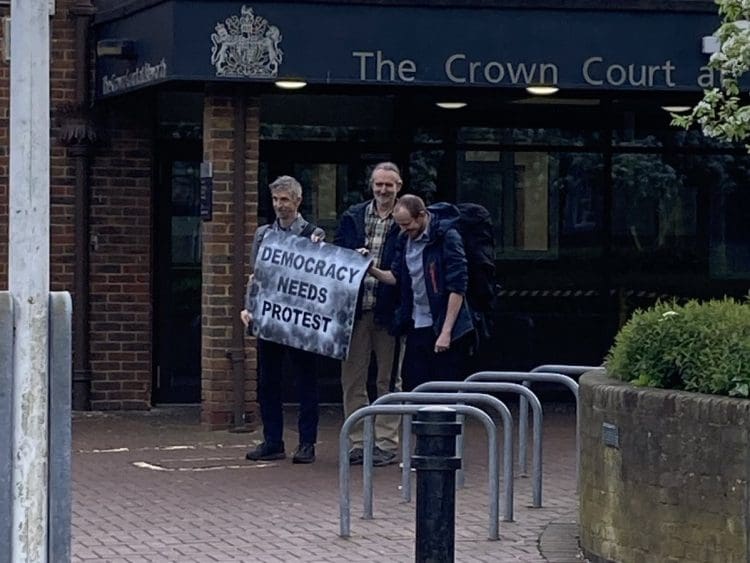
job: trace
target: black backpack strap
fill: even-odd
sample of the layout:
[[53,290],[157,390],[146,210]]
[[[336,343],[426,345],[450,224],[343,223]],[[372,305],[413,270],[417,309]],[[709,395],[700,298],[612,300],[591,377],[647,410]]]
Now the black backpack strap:
[[300,236],[307,238],[308,238],[313,234],[317,227],[313,224],[309,222],[307,222],[300,232]]

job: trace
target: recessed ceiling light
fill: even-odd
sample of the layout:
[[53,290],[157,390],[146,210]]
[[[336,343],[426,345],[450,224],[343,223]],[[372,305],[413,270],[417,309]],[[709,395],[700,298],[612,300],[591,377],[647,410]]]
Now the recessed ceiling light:
[[303,88],[308,84],[304,80],[296,79],[280,79],[275,81],[275,85],[281,89],[294,90]]
[[543,85],[530,85],[525,88],[527,92],[533,95],[540,95],[542,96],[556,94],[559,90],[559,88],[555,86]]
[[663,110],[671,113],[683,113],[692,110],[692,106],[672,105],[668,105],[664,106],[660,106]]
[[459,109],[463,108],[467,106],[467,102],[436,102],[437,106],[443,109]]

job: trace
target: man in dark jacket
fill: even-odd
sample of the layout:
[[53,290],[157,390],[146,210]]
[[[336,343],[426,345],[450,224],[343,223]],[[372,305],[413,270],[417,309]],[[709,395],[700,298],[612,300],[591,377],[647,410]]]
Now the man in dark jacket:
[[[300,406],[298,418],[299,444],[293,455],[292,463],[312,463],[315,459],[315,444],[317,436],[319,414],[317,385],[315,369],[310,368],[316,364],[316,354],[271,341],[258,338],[258,398],[263,426],[264,441],[246,454],[246,459],[253,461],[264,461],[282,459],[286,456],[283,438],[282,381],[284,355],[288,356],[291,374],[295,377]],[[253,271],[263,237],[268,230],[288,232],[297,236],[309,237],[314,242],[323,241],[325,232],[304,219],[298,210],[302,200],[302,188],[297,180],[289,176],[281,176],[269,185],[276,221],[257,229],[251,251],[250,264]],[[249,310],[252,278],[251,274],[245,301],[246,308],[239,313],[242,321],[247,328],[252,322],[252,316]]]
[[461,236],[454,226],[459,216],[458,208],[443,202],[426,208],[422,199],[414,195],[404,195],[397,203],[394,210],[394,219],[401,230],[394,259],[389,271],[372,266],[369,272],[381,282],[399,286],[400,304],[397,314],[397,322],[406,333],[406,350],[403,367],[404,389],[409,390],[426,381],[460,379],[474,330],[470,313],[465,301],[468,279],[467,263]]
[[[378,396],[389,393],[395,348],[395,338],[391,333],[396,302],[396,292],[394,287],[379,283],[376,279],[368,276],[364,279],[359,298],[348,357],[342,363],[342,385],[344,412],[347,417],[358,409],[368,405],[367,383],[371,354],[375,353],[377,368],[376,388]],[[393,220],[393,211],[402,183],[398,167],[388,161],[376,165],[369,180],[374,199],[350,207],[342,216],[334,241],[336,245],[359,251],[372,257],[375,265],[388,264],[394,259],[396,241],[399,231]],[[395,416],[377,416],[375,423],[375,449],[373,453],[373,465],[386,465],[395,461],[398,443],[399,418]],[[360,423],[351,433],[350,464],[362,464],[363,454],[362,425]],[[396,381],[396,390],[400,390],[400,382]]]

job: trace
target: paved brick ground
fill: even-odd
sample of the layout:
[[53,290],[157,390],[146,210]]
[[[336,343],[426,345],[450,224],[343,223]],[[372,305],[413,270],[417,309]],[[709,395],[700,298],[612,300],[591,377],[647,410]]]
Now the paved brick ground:
[[[201,431],[195,409],[157,409],[149,413],[77,414],[74,418],[73,560],[77,562],[290,562],[413,562],[414,538],[414,505],[400,502],[400,471],[397,465],[375,469],[374,520],[362,520],[361,467],[352,472],[352,536],[348,539],[339,538],[338,449],[338,432],[343,417],[338,409],[325,408],[322,417],[316,464],[294,466],[289,459],[270,463],[246,463],[243,453],[259,439],[259,435]],[[488,515],[485,436],[479,424],[469,424],[467,443],[467,487],[457,492],[456,562],[543,562],[568,563],[577,561],[574,432],[573,414],[545,413],[544,442],[544,509],[530,509],[531,479],[516,478],[516,523],[501,523],[499,541],[487,541]],[[292,450],[297,440],[293,416],[287,416],[287,450]]]

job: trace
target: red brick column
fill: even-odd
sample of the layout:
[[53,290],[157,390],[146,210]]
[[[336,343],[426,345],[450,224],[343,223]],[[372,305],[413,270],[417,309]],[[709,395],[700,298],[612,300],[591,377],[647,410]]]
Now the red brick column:
[[[233,380],[232,365],[227,355],[232,346],[232,324],[240,313],[232,307],[232,261],[234,167],[234,100],[232,96],[209,91],[204,102],[203,137],[204,159],[213,163],[213,220],[203,223],[202,246],[202,424],[211,429],[225,428],[232,423],[233,393]],[[259,119],[259,99],[250,97],[247,101],[246,123],[245,180],[245,217],[244,280],[249,273],[249,250],[253,235],[257,227]],[[256,349],[254,339],[245,338],[245,401],[246,421],[251,427],[256,425],[257,416],[256,393]]]

